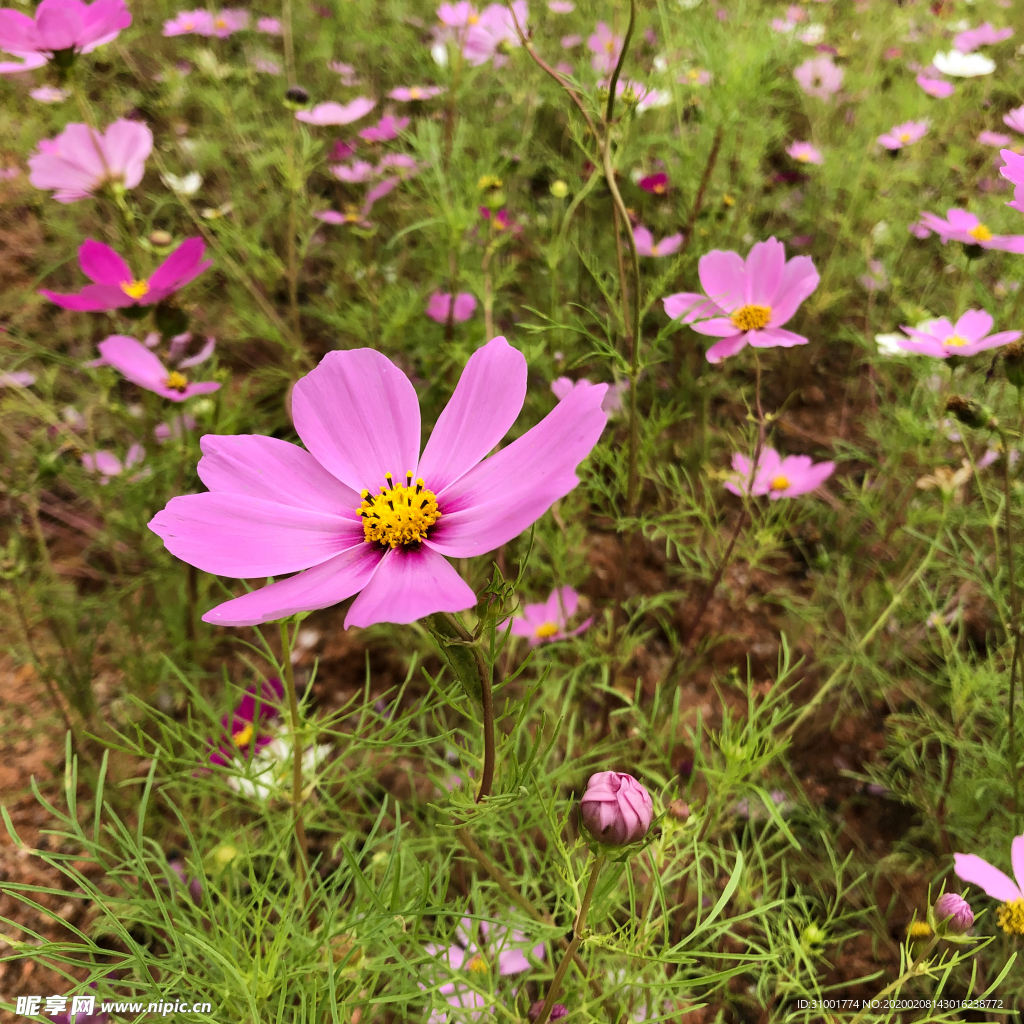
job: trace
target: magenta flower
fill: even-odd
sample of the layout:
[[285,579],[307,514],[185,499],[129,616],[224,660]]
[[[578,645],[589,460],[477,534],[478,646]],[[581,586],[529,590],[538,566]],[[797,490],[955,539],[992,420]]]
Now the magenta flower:
[[653,802],[645,787],[628,774],[611,771],[595,773],[589,780],[586,790],[580,802],[580,818],[584,827],[597,842],[607,846],[620,847],[639,841],[648,833],[653,816]]
[[996,235],[973,214],[959,208],[952,208],[947,211],[947,216],[945,220],[932,213],[922,212],[920,223],[924,228],[938,234],[944,244],[951,240],[987,249],[1018,253],[1024,253],[1024,235]]
[[[607,385],[608,389],[601,404],[601,410],[611,417],[621,412],[623,395],[629,390],[629,380]],[[592,382],[583,377],[575,382],[565,376],[555,379],[551,384],[551,391],[560,402],[568,397],[576,388],[592,386]]]
[[391,99],[401,102],[423,101],[434,98],[445,91],[444,87],[434,86],[412,86],[410,87],[399,87],[394,89],[388,94]]
[[953,40],[953,47],[962,53],[970,53],[982,45],[993,45],[1014,36],[1014,28],[995,29],[988,21],[976,28],[964,31],[956,35]]
[[100,483],[105,486],[112,477],[116,476],[142,461],[145,457],[145,450],[142,445],[135,443],[130,446],[123,462],[110,451],[100,450],[94,453],[84,454],[81,458],[82,465],[87,471],[99,473],[101,477]]
[[637,183],[640,188],[645,191],[653,194],[660,195],[664,194],[669,190],[670,184],[668,175],[664,172],[659,172],[652,175],[648,175],[640,178]]
[[1018,340],[1022,335],[1022,331],[1007,331],[989,335],[994,323],[990,314],[981,310],[967,310],[954,325],[946,317],[928,321],[925,330],[904,326],[900,328],[911,338],[898,340],[899,347],[906,351],[941,358],[952,356],[966,357]]
[[129,381],[172,401],[181,402],[196,395],[212,393],[220,388],[220,383],[213,381],[190,384],[186,376],[178,370],[168,371],[153,352],[134,338],[121,335],[112,335],[99,344],[98,348],[105,363],[117,370]]
[[88,53],[116,38],[121,30],[131,25],[132,17],[123,0],[95,0],[91,4],[79,0],[42,0],[33,17],[9,8],[0,9],[0,50],[19,58],[22,63],[0,63],[0,74],[18,72],[41,66],[59,54]]
[[911,121],[898,125],[878,137],[879,144],[891,151],[897,151],[908,145],[920,140],[927,133],[929,125],[926,121]]
[[786,148],[786,153],[794,159],[800,162],[821,165],[825,162],[823,155],[819,149],[809,142],[803,141],[795,141]]
[[815,464],[809,457],[804,455],[781,457],[775,449],[767,448],[761,452],[756,473],[752,473],[750,459],[739,453],[734,455],[732,461],[732,473],[724,485],[727,490],[736,495],[768,496],[770,500],[797,496],[813,491],[832,475],[836,466],[831,460]]
[[930,96],[934,98],[947,98],[953,94],[955,90],[954,85],[946,80],[934,77],[934,74],[923,73],[916,76],[916,83]]
[[594,33],[587,38],[587,48],[595,55],[591,61],[593,69],[601,74],[611,74],[615,67],[621,54],[623,45],[623,37],[614,34],[604,21],[597,23]]
[[241,751],[251,755],[273,741],[276,735],[262,730],[263,723],[272,721],[280,715],[279,709],[284,699],[284,686],[280,679],[273,677],[263,682],[260,686],[250,685],[245,692],[239,705],[232,714],[223,716],[221,723],[221,732],[216,741],[207,740],[207,746],[213,749],[215,742],[220,743],[209,756],[210,763],[226,767]]
[[129,190],[138,185],[144,174],[146,160],[152,151],[153,137],[149,128],[140,122],[120,119],[111,124],[104,133],[99,133],[84,124],[74,123],[67,125],[62,133],[53,139],[39,141],[37,152],[28,159],[31,185],[40,189],[54,189],[54,199],[62,203],[70,203],[87,197],[109,181]]
[[399,133],[407,128],[410,123],[409,117],[397,118],[391,115],[386,115],[374,126],[362,130],[358,133],[359,137],[368,142],[384,142],[392,140],[398,137]]
[[584,632],[593,623],[593,617],[588,618],[574,630],[566,632],[568,622],[577,611],[579,596],[571,587],[566,586],[554,589],[546,602],[527,604],[522,609],[522,617],[516,617],[512,619],[511,631],[513,635],[527,638],[530,646],[562,640],[577,636]]
[[794,70],[794,77],[806,94],[827,101],[841,88],[844,77],[844,70],[836,65],[828,54],[806,60]]
[[1007,146],[1012,141],[1010,137],[1000,133],[987,130],[983,130],[979,135],[977,140],[979,144],[997,147]]
[[111,247],[88,238],[79,249],[79,262],[82,270],[94,283],[73,294],[58,293],[43,289],[39,292],[64,309],[80,311],[96,311],[157,304],[193,280],[212,265],[212,261],[203,259],[205,244],[200,237],[189,237],[165,259],[149,278],[137,278],[128,265]]
[[[446,323],[451,311],[451,293],[434,292],[429,298],[426,309],[426,315],[439,323]],[[461,292],[456,295],[454,311],[451,318],[456,322],[464,322],[474,315],[477,305],[477,301],[471,293]]]
[[500,336],[472,354],[453,396],[420,455],[420,417],[416,392],[404,373],[379,352],[363,349],[331,352],[293,388],[292,412],[295,428],[307,450],[273,438],[247,435],[203,438],[199,475],[209,492],[176,497],[149,523],[171,553],[205,571],[239,579],[297,574],[216,607],[203,620],[224,625],[249,625],[335,604],[359,593],[346,616],[346,628],[383,622],[408,623],[436,611],[462,611],[476,604],[476,595],[445,558],[469,558],[491,551],[518,535],[579,482],[574,470],[596,444],[607,420],[600,407],[606,388],[599,385],[576,391],[533,428],[490,458],[485,458],[511,427],[526,397],[526,360]]
[[655,242],[650,230],[640,224],[632,229],[638,256],[649,257],[664,257],[674,254],[681,246],[683,239],[682,233],[678,233],[665,237],[660,242]]
[[370,112],[376,105],[375,101],[366,97],[359,97],[344,105],[333,101],[319,104],[308,110],[300,110],[295,113],[296,119],[309,124],[318,125],[341,125],[350,123],[361,118]]
[[1001,901],[1003,905],[997,909],[997,922],[1007,934],[1024,935],[1024,855],[1024,835],[1013,838],[1011,845],[1011,862],[1016,882],[982,858],[974,854],[954,854],[954,872],[961,880],[978,886],[991,898]]
[[1024,133],[1024,106],[1010,110],[1003,118],[1003,122],[1012,129],[1020,133]]
[[282,25],[279,19],[271,17],[262,17],[257,20],[256,26],[257,30],[265,34],[278,35],[282,35],[283,32]]
[[974,917],[972,909],[967,901],[961,896],[955,893],[949,892],[943,894],[937,899],[933,909],[936,922],[941,925],[945,921],[945,931],[954,934],[966,934],[974,924]]
[[819,277],[810,257],[798,256],[786,261],[784,245],[773,237],[752,247],[745,261],[735,252],[715,250],[702,256],[698,264],[698,277],[708,297],[692,293],[677,293],[663,299],[666,314],[672,319],[681,318],[700,334],[721,338],[705,354],[709,362],[716,363],[739,352],[748,344],[757,347],[788,347],[807,343],[808,339],[782,328],[795,313],[798,307],[817,288]]

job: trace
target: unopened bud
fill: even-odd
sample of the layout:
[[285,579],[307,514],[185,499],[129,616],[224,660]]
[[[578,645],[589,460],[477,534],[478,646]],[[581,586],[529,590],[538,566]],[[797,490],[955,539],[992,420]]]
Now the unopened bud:
[[678,821],[683,822],[689,819],[691,812],[689,805],[680,798],[671,802],[668,808],[669,816]]
[[1024,389],[1024,341],[1015,341],[1003,347],[1003,363],[1006,376],[1010,383],[1019,390]]
[[938,930],[954,934],[966,934],[974,924],[974,918],[973,911],[965,899],[958,894],[949,892],[940,896],[934,906],[934,916]]
[[824,930],[815,924],[806,925],[801,934],[801,946],[806,950],[822,944],[826,941],[827,936]]
[[[556,1003],[552,1007],[549,1016],[549,1020],[557,1020],[568,1016],[568,1009],[564,1004]],[[528,1011],[528,1017],[530,1021],[536,1021],[539,1017],[544,1004],[544,1000],[538,1000],[531,1005]]]
[[294,108],[301,108],[307,106],[310,100],[309,94],[306,89],[299,86],[291,86],[285,93],[285,104]]
[[564,181],[559,179],[551,183],[549,189],[552,196],[559,199],[564,198],[568,195],[569,189],[567,183]]
[[599,844],[616,847],[625,846],[641,840],[649,830],[653,815],[653,803],[646,789],[630,775],[611,771],[596,773],[590,779],[580,804],[581,819],[588,832]]
[[997,423],[991,410],[974,399],[959,395],[953,395],[948,398],[945,406],[946,410],[960,422],[967,426],[977,429],[994,429]]
[[170,245],[173,240],[173,236],[169,232],[162,230],[153,230],[148,237],[151,244],[162,247]]

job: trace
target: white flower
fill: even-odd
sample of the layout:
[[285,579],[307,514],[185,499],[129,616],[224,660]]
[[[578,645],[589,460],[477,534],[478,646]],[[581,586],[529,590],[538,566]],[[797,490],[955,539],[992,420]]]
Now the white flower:
[[891,333],[877,334],[874,337],[880,355],[888,357],[911,354],[899,346],[899,340],[906,340],[905,336],[901,334]]
[[825,36],[825,26],[818,24],[813,24],[808,26],[805,30],[798,35],[799,40],[804,43],[810,45],[816,45],[822,42]]
[[938,52],[933,59],[933,64],[941,73],[954,77],[975,77],[990,74],[996,69],[995,61],[980,53],[963,54],[956,50],[952,50],[946,53]]
[[[239,774],[229,776],[226,781],[230,788],[244,796],[264,801],[272,797],[290,798],[293,778],[292,755],[292,739],[290,734],[276,738],[265,746],[240,768]],[[302,760],[303,777],[307,790],[311,790],[316,781],[314,774],[318,765],[331,750],[331,746],[325,744],[308,747],[304,750]]]
[[430,53],[436,64],[442,67],[448,66],[448,54],[447,45],[443,42],[438,42],[431,46]]
[[198,191],[203,182],[202,176],[197,172],[192,172],[184,176],[179,176],[169,173],[161,174],[161,181],[170,189],[177,194],[183,196],[192,196]]

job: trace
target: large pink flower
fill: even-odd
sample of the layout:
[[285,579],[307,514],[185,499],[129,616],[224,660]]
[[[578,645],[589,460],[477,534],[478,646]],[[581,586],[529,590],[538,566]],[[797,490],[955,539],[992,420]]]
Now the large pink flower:
[[566,586],[553,590],[546,602],[527,604],[522,608],[523,616],[511,619],[511,631],[513,635],[527,638],[530,646],[562,640],[580,635],[593,623],[593,617],[588,618],[574,630],[567,632],[567,623],[577,611],[579,596],[573,588]]
[[113,40],[125,28],[131,25],[132,17],[123,0],[95,0],[90,4],[77,0],[42,0],[33,17],[9,8],[0,9],[0,49],[22,59],[22,63],[0,63],[0,73],[12,73],[43,65],[59,53],[87,53]]
[[765,448],[758,459],[757,470],[753,475],[750,460],[740,453],[734,455],[732,461],[732,472],[725,484],[726,489],[737,495],[768,496],[770,500],[798,496],[816,489],[834,473],[835,463],[830,461],[814,464],[809,456],[801,455],[782,457],[774,449]]
[[615,67],[621,54],[623,45],[623,38],[613,33],[605,22],[597,22],[594,33],[587,38],[587,48],[595,55],[591,61],[593,69],[602,74],[611,74]]
[[828,101],[841,88],[844,77],[844,70],[835,64],[828,54],[807,60],[794,69],[794,77],[807,95]]
[[251,435],[204,436],[198,473],[209,492],[176,497],[149,523],[171,553],[205,571],[239,579],[297,574],[214,608],[203,619],[222,625],[250,625],[332,605],[358,594],[347,614],[346,627],[386,622],[407,623],[437,611],[461,611],[476,604],[474,592],[445,558],[469,558],[489,552],[517,536],[578,483],[575,470],[597,442],[607,420],[600,407],[606,387],[578,388],[540,423],[490,458],[485,458],[512,426],[526,397],[527,371],[525,358],[499,336],[474,353],[421,455],[419,406],[415,390],[405,374],[379,352],[369,349],[331,352],[293,388],[293,421],[305,449],[274,438]]
[[203,260],[205,245],[200,237],[189,237],[163,261],[148,279],[138,279],[117,252],[106,245],[88,238],[79,249],[79,262],[82,270],[94,283],[73,294],[57,293],[44,289],[39,292],[64,309],[80,311],[99,311],[132,306],[156,304],[194,279],[213,264]]
[[369,113],[376,105],[375,101],[367,97],[358,97],[345,105],[332,101],[319,104],[308,110],[300,110],[295,113],[296,120],[315,125],[344,125],[357,120]]
[[811,257],[799,256],[786,261],[784,245],[773,237],[753,246],[745,261],[735,252],[715,250],[700,258],[697,274],[708,297],[693,293],[677,293],[663,299],[666,314],[673,319],[681,318],[700,334],[721,338],[705,354],[709,362],[716,363],[737,353],[748,344],[757,347],[788,347],[807,343],[808,339],[782,328],[820,282]]
[[143,176],[146,160],[151,153],[153,142],[152,132],[144,123],[120,118],[111,124],[102,134],[81,123],[68,124],[62,133],[53,139],[39,141],[38,151],[29,158],[30,183],[37,188],[54,190],[54,198],[61,203],[70,203],[87,197],[107,182],[118,183],[126,189],[137,187]]
[[947,216],[945,220],[929,212],[922,212],[920,225],[924,228],[938,234],[944,244],[951,240],[988,249],[1017,253],[1024,253],[1024,235],[995,235],[977,216],[959,208],[952,208],[947,211]]
[[[462,47],[463,56],[471,66],[479,66],[491,59],[497,68],[508,62],[504,51],[521,45],[511,12],[503,3],[492,3],[482,10],[478,16],[470,16]],[[528,12],[526,0],[514,0],[512,7],[519,25],[526,32]]]
[[995,44],[1014,36],[1014,28],[995,29],[990,22],[986,22],[976,28],[961,32],[954,37],[953,42],[955,49],[965,54],[976,50],[979,46]]
[[98,345],[104,363],[119,371],[127,380],[172,401],[181,402],[196,395],[212,393],[220,388],[220,383],[213,381],[190,383],[180,369],[168,371],[157,356],[136,339],[121,335],[112,335]]
[[1011,843],[1010,859],[1016,881],[976,854],[954,854],[954,872],[961,880],[978,886],[991,898],[1001,901],[1005,905],[997,909],[997,922],[1007,934],[1024,934],[1024,835],[1014,837]]
[[900,327],[910,338],[898,340],[899,347],[907,351],[942,358],[953,356],[968,356],[1018,340],[1021,336],[1022,331],[1007,331],[989,335],[994,323],[991,315],[981,310],[968,310],[958,320],[954,326],[946,317],[927,321],[927,331],[906,326]]

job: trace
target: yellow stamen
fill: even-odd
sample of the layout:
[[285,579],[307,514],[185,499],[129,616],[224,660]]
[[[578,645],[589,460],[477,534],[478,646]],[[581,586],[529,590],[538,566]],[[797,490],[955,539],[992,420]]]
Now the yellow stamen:
[[219,29],[226,28],[227,26],[227,22],[224,18],[219,18],[215,20],[215,27]]
[[659,255],[658,250],[658,243],[654,243],[651,247],[651,256],[655,257]]
[[546,639],[556,634],[559,628],[556,623],[548,621],[535,628],[535,637],[539,639]]
[[414,100],[418,100],[422,98],[422,91],[417,87],[413,87],[409,89],[409,93],[410,99]]
[[252,723],[248,723],[240,731],[232,735],[232,742],[239,748],[248,747],[252,739],[254,730]]
[[991,230],[985,225],[980,223],[967,232],[979,242],[990,240],[993,236]]
[[469,15],[467,22],[470,25],[476,25],[479,21],[479,15],[474,13]]
[[907,927],[906,933],[909,940],[920,939],[931,937],[933,931],[926,921],[915,921]]
[[943,342],[944,346],[962,347],[969,344],[968,340],[958,335],[954,334],[945,339]]
[[906,132],[902,132],[898,137],[899,141],[906,143],[910,141],[910,133]]
[[484,958],[480,954],[476,954],[466,965],[466,970],[473,973],[479,973],[484,974],[489,972],[489,966]]
[[371,496],[368,490],[361,491],[362,503],[357,510],[364,522],[364,538],[366,542],[386,545],[392,548],[418,543],[425,539],[431,526],[441,517],[435,493],[425,488],[423,478],[417,479],[414,487],[411,470],[407,475],[405,485],[395,485],[390,474],[386,474],[387,488],[381,488],[379,495]]
[[791,481],[786,476],[780,475],[773,478],[771,482],[771,490],[776,491],[783,491],[787,489],[791,486]]
[[604,45],[605,50],[610,54],[614,51],[615,45],[613,40],[608,40]]
[[759,330],[767,326],[771,316],[771,307],[759,305],[745,305],[731,314],[730,319],[733,325],[740,331]]
[[503,183],[501,179],[493,175],[488,174],[480,177],[477,184],[478,190],[483,191],[489,189],[500,189]]
[[138,299],[144,296],[151,290],[148,281],[137,279],[129,282],[122,282],[120,285],[121,290],[132,299]]
[[997,922],[1006,934],[1024,935],[1024,899],[1018,899],[1011,902],[1005,903],[996,910]]
[[166,386],[173,390],[184,391],[188,385],[188,380],[185,375],[177,371],[173,371],[168,374],[166,381]]

